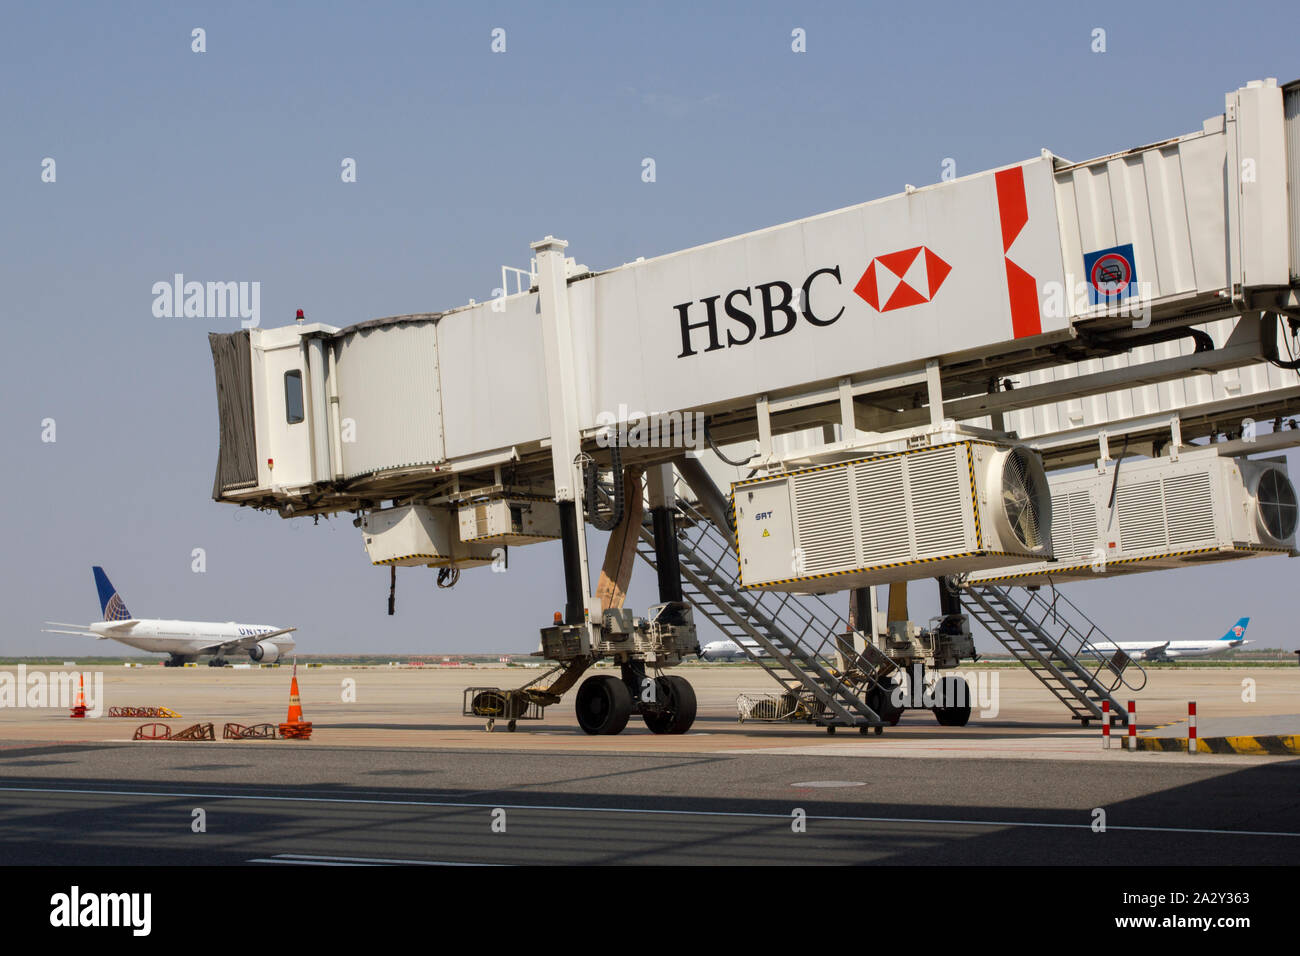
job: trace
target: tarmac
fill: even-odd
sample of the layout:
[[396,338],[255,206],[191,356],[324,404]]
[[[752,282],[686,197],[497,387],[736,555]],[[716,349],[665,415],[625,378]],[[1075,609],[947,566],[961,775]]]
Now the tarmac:
[[[841,755],[913,756],[1114,759],[1124,728],[1115,727],[1112,750],[1102,750],[1101,726],[1081,727],[1025,669],[989,666],[966,668],[972,691],[972,718],[965,728],[941,728],[927,710],[907,711],[899,725],[865,737],[843,728],[834,736],[808,723],[737,722],[736,695],[772,692],[777,685],[757,666],[704,664],[677,668],[696,689],[700,712],[690,733],[680,736],[653,735],[635,716],[621,736],[596,738],[582,733],[572,712],[572,693],[537,721],[521,721],[511,734],[500,721],[489,734],[484,719],[462,716],[463,689],[472,686],[518,686],[540,675],[540,670],[523,667],[298,667],[305,718],[314,724],[311,741],[220,741],[223,723],[280,723],[287,710],[290,668],[112,668],[102,669],[103,711],[113,706],[168,707],[183,716],[162,721],[176,731],[197,722],[213,722],[219,746],[257,747],[353,746],[626,752],[709,753],[731,751]],[[1141,693],[1115,696],[1136,699],[1139,731],[1161,728],[1157,736],[1176,737],[1189,700],[1197,700],[1202,737],[1209,736],[1216,721],[1232,720],[1233,733],[1300,734],[1300,668],[1243,666],[1227,668],[1152,669]],[[151,720],[100,717],[75,720],[58,708],[0,707],[0,741],[129,743],[136,727]]]
[[[70,718],[64,710],[0,706],[0,855],[10,864],[348,866],[386,864],[424,866],[541,863],[684,864],[995,864],[1120,865],[1291,864],[1300,845],[1293,795],[1300,789],[1300,759],[1102,749],[1099,726],[1081,728],[1026,671],[1004,668],[975,673],[976,710],[967,728],[941,728],[927,711],[911,712],[881,736],[826,732],[808,724],[737,723],[735,695],[768,691],[771,679],[755,667],[703,665],[680,668],[698,691],[699,719],[683,736],[656,736],[635,720],[617,737],[590,737],[579,731],[568,700],[512,733],[460,713],[464,687],[517,686],[540,673],[528,668],[299,668],[298,678],[311,740],[224,741],[222,723],[280,722],[287,710],[290,669],[117,668],[100,671],[105,706],[169,707],[184,716],[165,721],[175,728],[212,721],[216,742],[130,741],[139,719]],[[1138,719],[1173,724],[1195,698],[1203,720],[1246,721],[1260,727],[1291,721],[1300,687],[1300,668],[1154,670],[1138,699]]]

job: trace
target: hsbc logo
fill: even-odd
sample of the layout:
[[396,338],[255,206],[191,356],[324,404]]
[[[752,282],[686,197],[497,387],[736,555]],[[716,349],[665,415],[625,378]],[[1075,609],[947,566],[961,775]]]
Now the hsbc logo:
[[[801,319],[817,328],[834,324],[844,314],[844,306],[831,313],[834,296],[828,284],[842,285],[840,265],[813,270],[797,288],[784,280],[765,283],[673,306],[679,317],[682,347],[679,358],[748,344],[755,339],[773,338],[793,331]],[[880,313],[930,302],[953,268],[926,246],[917,247],[873,258],[852,291]]]
[[885,312],[926,303],[932,299],[951,271],[951,266],[926,246],[919,246],[873,258],[854,288],[854,292],[878,312]]
[[[726,294],[703,297],[698,303],[690,302],[674,306],[680,320],[682,348],[679,358],[747,344],[757,338],[765,339],[787,334],[795,328],[800,317],[813,326],[824,327],[835,323],[844,312],[843,306],[832,315],[824,308],[820,313],[813,308],[814,286],[820,288],[832,280],[841,285],[840,267],[836,266],[816,269],[808,275],[797,292],[790,283],[778,281],[732,290]],[[707,339],[707,346],[698,351],[693,335],[698,329]],[[692,321],[692,306],[702,305],[703,317]],[[719,311],[723,311],[730,325],[724,329],[719,328]],[[726,334],[724,343],[719,335],[723,330]]]

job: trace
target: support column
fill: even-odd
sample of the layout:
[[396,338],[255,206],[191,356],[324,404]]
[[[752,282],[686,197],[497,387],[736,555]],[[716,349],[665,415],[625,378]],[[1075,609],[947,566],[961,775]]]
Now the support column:
[[683,601],[678,546],[675,525],[675,498],[673,465],[665,464],[650,469],[647,473],[647,489],[650,504],[655,544],[659,597],[660,602],[679,602]]
[[962,605],[960,597],[952,592],[947,585],[944,577],[936,577],[936,581],[938,585],[940,612],[944,617],[963,614]]
[[558,505],[561,530],[562,556],[566,595],[564,624],[582,624],[586,618],[584,594],[585,590],[584,557],[580,543],[582,537],[574,501],[560,501]]
[[629,467],[624,470],[624,509],[622,518],[610,535],[597,589],[602,611],[623,607],[633,570],[644,513],[644,501],[641,469]]
[[941,381],[940,366],[938,360],[929,360],[926,365],[926,378],[931,427],[939,428],[944,420],[944,405]]
[[575,362],[564,253],[568,243],[550,236],[531,245],[537,262],[538,295],[546,373],[553,474],[556,500],[559,506],[566,584],[565,622],[569,624],[588,624],[591,642],[597,637],[590,629],[599,627],[599,605],[591,594],[585,531],[578,396],[579,381]]

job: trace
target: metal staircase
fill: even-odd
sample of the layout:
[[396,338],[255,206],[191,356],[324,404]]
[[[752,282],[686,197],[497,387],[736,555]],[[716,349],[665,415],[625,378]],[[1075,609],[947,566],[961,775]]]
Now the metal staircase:
[[[738,563],[731,535],[679,494],[676,507],[678,545],[683,596],[780,684],[782,696],[800,703],[812,722],[825,726],[883,726],[885,721],[867,701],[874,694],[887,694],[890,688],[879,681],[895,667],[889,659],[869,643],[861,654],[840,637],[847,632],[847,621],[819,596],[741,590]],[[637,554],[651,566],[656,567],[653,530],[648,515],[640,530]],[[763,657],[751,650],[754,644],[769,656]],[[846,664],[842,670],[836,667],[836,656]]]
[[[1025,665],[1085,726],[1091,720],[1103,720],[1102,702],[1109,701],[1112,720],[1127,723],[1127,711],[1112,694],[1121,686],[1137,692],[1146,684],[1146,673],[1139,663],[1120,652],[1112,654],[1098,650],[1093,641],[1110,642],[1104,633],[1064,596],[1054,591],[1050,601],[1035,591],[982,585],[963,588],[961,598],[969,612],[1019,661]],[[1013,595],[1012,591],[1023,591],[1023,598]]]

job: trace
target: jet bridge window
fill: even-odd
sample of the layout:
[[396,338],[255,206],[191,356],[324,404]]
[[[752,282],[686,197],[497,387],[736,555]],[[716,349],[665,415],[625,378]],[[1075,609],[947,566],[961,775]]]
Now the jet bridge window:
[[302,372],[298,370],[291,370],[284,374],[286,417],[289,424],[303,423],[305,417],[302,378]]

